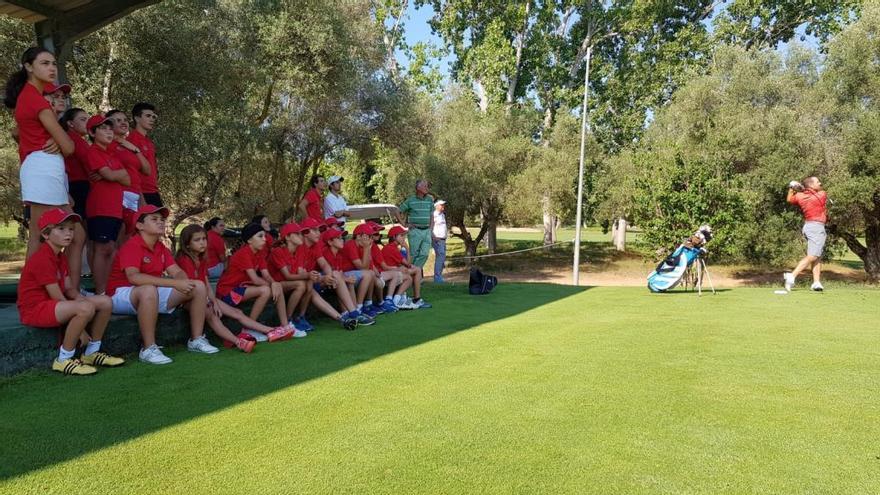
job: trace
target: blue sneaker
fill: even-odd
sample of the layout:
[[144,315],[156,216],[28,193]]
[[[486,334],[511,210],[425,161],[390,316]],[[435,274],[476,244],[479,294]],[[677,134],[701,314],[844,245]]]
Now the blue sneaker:
[[368,326],[373,325],[376,321],[374,319],[364,314],[357,310],[351,312],[346,316],[356,319],[359,325]]
[[393,313],[398,311],[398,308],[389,300],[384,300],[381,304],[382,309],[386,313]]
[[370,308],[372,312],[378,315],[383,313],[384,315],[385,311],[381,304],[374,304],[376,303],[372,304]]
[[307,332],[313,331],[315,329],[313,325],[309,322],[308,323],[307,319],[303,316],[293,318],[294,324],[297,328]]
[[366,307],[368,306],[363,306],[361,310],[360,309],[361,313],[371,318],[375,319],[378,313],[377,313],[373,310],[372,306]]
[[423,299],[418,300],[420,301],[412,301],[412,306],[413,304],[414,309],[427,309],[432,308],[432,305],[428,303]]
[[358,321],[354,318],[352,318],[346,315],[342,315],[340,319],[340,323],[345,330],[352,331],[356,329],[358,325]]

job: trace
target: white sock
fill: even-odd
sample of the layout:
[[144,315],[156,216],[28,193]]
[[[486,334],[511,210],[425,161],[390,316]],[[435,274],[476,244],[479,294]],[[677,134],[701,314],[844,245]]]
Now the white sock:
[[391,297],[390,295],[385,297],[385,301],[393,302],[393,300],[392,295]]
[[399,294],[394,296],[392,302],[395,304],[399,304],[401,299],[401,297]]
[[368,307],[372,306],[372,300],[365,300],[363,304],[363,306]]
[[74,349],[69,351],[63,348],[63,346],[60,346],[58,360],[61,362],[68,360],[74,357],[75,351],[75,347]]
[[363,304],[358,304],[357,306],[357,310],[360,311],[362,310],[363,306]]
[[101,342],[100,340],[94,341],[96,340],[91,340],[93,341],[90,341],[86,348],[84,352],[84,355],[89,355],[94,354],[94,353],[99,351],[101,346]]

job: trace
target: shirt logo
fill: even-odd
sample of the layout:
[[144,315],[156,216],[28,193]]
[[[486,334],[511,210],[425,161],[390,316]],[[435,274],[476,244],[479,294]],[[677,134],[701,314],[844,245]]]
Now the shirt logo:
[[150,257],[148,256],[144,256],[142,260],[142,262],[146,264],[150,264],[152,261]]

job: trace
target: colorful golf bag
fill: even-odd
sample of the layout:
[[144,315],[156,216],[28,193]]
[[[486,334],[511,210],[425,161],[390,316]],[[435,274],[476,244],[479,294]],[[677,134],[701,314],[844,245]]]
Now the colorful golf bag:
[[658,264],[655,270],[648,277],[648,288],[653,292],[663,292],[674,288],[680,283],[687,270],[705,251],[701,248],[689,247],[682,243],[673,253]]

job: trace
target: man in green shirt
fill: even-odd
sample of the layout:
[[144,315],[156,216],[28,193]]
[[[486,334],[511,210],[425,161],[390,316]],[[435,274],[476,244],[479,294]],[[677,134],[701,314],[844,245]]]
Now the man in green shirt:
[[419,178],[416,182],[416,192],[401,203],[399,207],[398,221],[409,229],[408,236],[409,256],[413,265],[423,268],[427,260],[432,244],[431,234],[433,226],[433,220],[434,198],[428,194],[428,181]]

